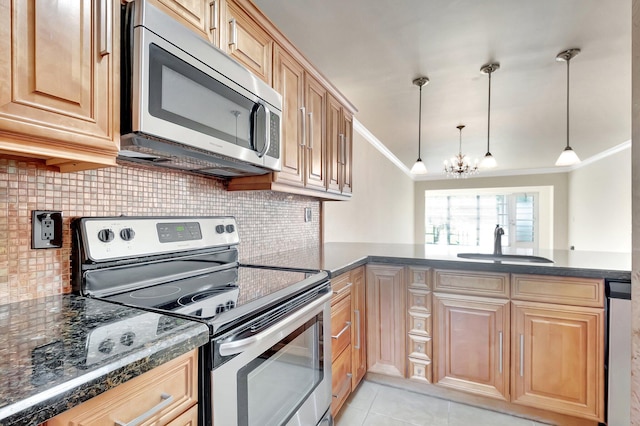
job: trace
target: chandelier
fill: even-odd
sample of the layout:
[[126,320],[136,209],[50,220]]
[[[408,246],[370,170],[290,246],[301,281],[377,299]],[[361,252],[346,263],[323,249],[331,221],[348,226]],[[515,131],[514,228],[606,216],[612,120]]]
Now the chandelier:
[[450,162],[446,160],[444,162],[444,172],[449,177],[457,178],[461,177],[465,178],[471,175],[478,173],[478,160],[476,159],[473,166],[470,165],[466,155],[462,154],[461,145],[462,147],[462,141],[461,137],[462,129],[466,126],[462,125],[458,125],[459,133],[459,151],[457,155],[451,158]]

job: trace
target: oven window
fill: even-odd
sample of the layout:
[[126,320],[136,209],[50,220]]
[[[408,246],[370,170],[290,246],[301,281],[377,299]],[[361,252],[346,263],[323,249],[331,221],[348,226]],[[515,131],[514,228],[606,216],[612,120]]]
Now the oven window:
[[208,75],[162,49],[153,43],[149,47],[149,114],[239,146],[250,148],[251,114],[255,103]]
[[323,379],[322,340],[322,316],[318,315],[262,354],[257,358],[239,370],[238,375],[238,418],[240,426],[266,426],[283,424],[294,414]]

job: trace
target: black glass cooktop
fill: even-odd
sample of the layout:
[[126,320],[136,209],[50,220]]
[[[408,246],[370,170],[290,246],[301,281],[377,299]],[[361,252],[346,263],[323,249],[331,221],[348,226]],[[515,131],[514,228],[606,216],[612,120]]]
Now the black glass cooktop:
[[324,278],[324,275],[318,276],[316,272],[284,270],[259,267],[240,266],[144,287],[116,294],[100,297],[102,299],[131,306],[171,312],[204,319],[210,319],[220,314],[245,305],[259,305],[278,297],[286,297],[289,290],[304,288],[306,283],[310,285]]

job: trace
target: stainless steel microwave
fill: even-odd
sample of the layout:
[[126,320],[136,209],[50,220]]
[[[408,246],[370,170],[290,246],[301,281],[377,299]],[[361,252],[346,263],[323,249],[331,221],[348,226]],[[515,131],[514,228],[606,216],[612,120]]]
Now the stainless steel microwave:
[[136,0],[122,6],[121,109],[121,159],[222,177],[254,175],[281,170],[280,143],[282,108],[282,96],[230,57],[145,0]]

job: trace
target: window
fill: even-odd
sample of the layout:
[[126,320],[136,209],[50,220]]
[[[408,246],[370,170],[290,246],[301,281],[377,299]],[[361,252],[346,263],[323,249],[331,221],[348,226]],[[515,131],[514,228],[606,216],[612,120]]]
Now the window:
[[538,194],[534,192],[523,193],[497,192],[490,193],[485,191],[479,193],[452,191],[426,191],[425,196],[425,244],[493,248],[493,235],[496,225],[500,225],[505,232],[501,242],[504,247],[523,248],[537,248],[537,202]]

